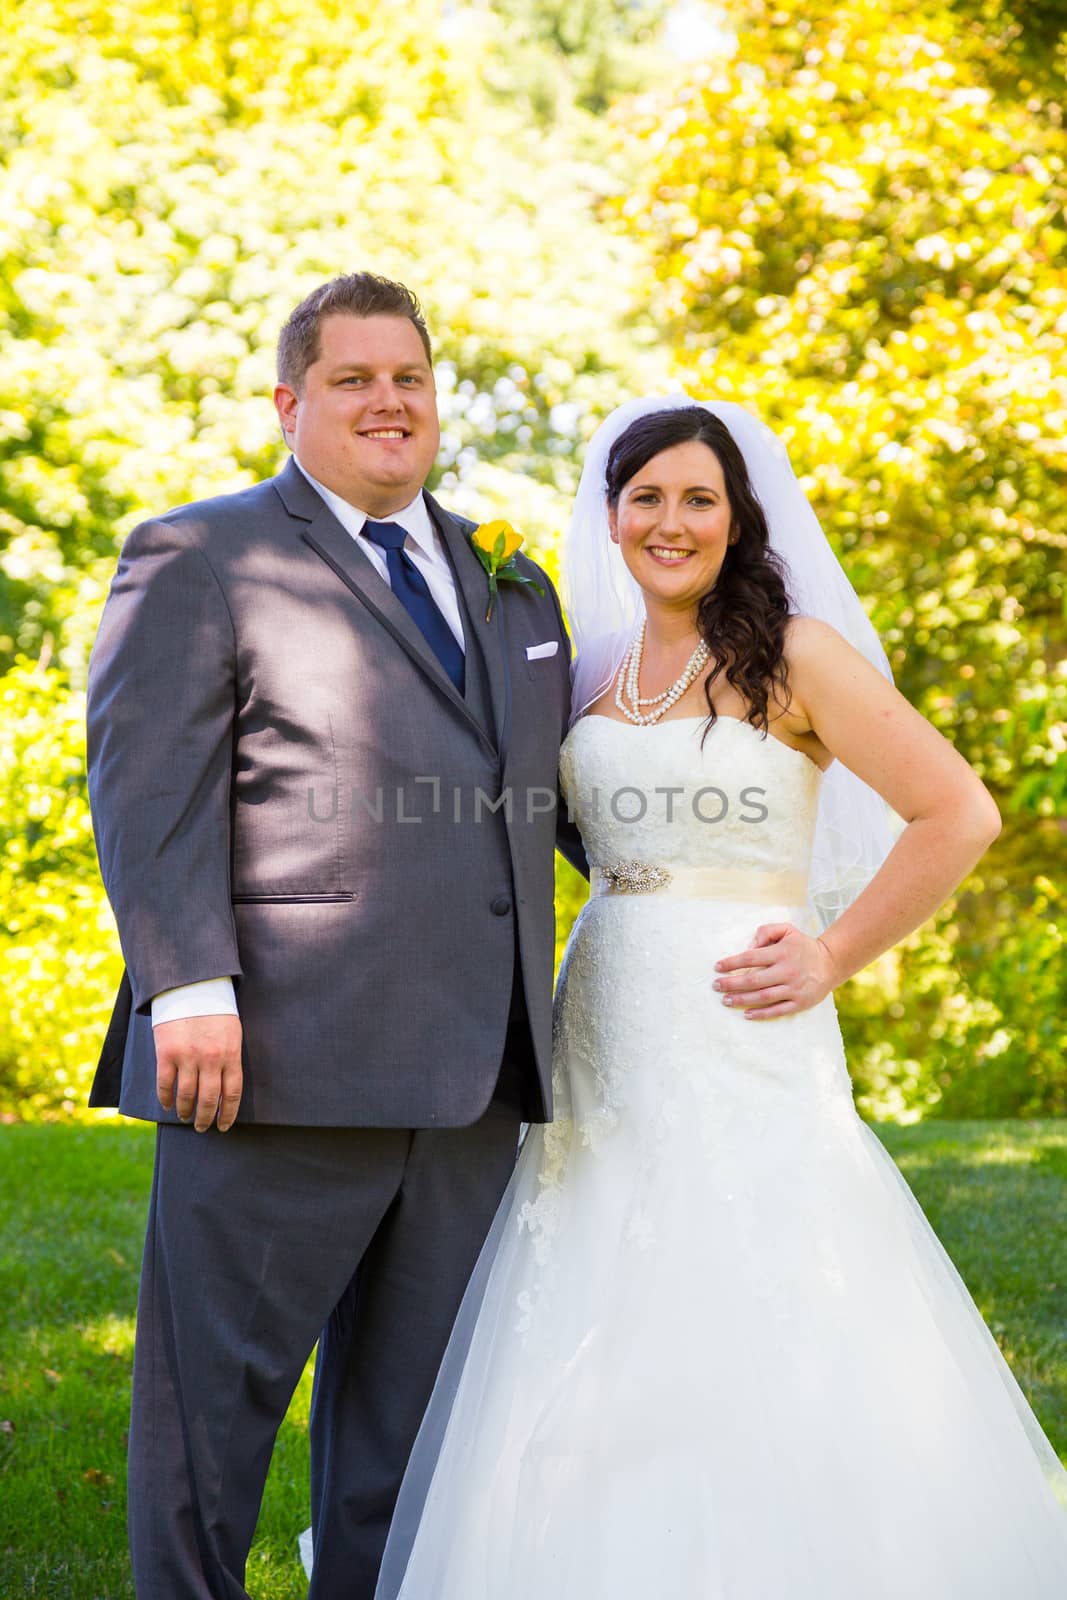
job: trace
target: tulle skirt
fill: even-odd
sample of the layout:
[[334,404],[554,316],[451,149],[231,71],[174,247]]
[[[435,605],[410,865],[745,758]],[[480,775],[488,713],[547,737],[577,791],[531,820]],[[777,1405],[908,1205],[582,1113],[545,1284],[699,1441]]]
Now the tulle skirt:
[[469,1290],[401,1495],[376,1600],[849,1600],[1063,1600],[1067,1593],[1067,1478],[963,1284],[889,1156],[854,1112],[832,1002],[773,1027],[773,1059],[748,1057],[771,1046],[770,1029],[716,1013],[739,1052],[685,1072],[665,1047],[653,1061],[633,1028],[640,1057],[605,1075],[600,1041],[584,1027],[559,1043],[560,1120],[530,1133]]

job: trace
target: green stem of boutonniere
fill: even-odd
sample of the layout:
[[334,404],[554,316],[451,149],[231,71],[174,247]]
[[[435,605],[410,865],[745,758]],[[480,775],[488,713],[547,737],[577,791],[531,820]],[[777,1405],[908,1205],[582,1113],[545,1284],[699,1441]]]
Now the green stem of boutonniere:
[[[521,541],[507,523],[490,523],[476,530],[472,538],[472,547],[488,576],[489,588],[486,622],[490,622],[498,592],[498,581],[503,580],[532,586],[542,597],[545,591],[534,579],[521,573],[514,563],[514,556]],[[510,553],[504,556],[510,542]]]
[[503,580],[529,586],[543,597],[545,592],[542,586],[533,579],[520,572],[511,560],[489,571],[489,585],[490,593],[486,621],[490,620],[494,602],[496,598],[498,581]]

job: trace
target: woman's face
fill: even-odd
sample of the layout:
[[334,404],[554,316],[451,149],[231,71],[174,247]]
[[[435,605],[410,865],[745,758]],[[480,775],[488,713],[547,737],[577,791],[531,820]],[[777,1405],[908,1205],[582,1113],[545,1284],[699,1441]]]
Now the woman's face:
[[732,537],[733,512],[727,498],[721,462],[711,448],[697,439],[673,446],[652,457],[623,488],[616,506],[609,506],[610,537],[619,544],[625,563],[648,600],[673,609],[693,610],[715,583]]

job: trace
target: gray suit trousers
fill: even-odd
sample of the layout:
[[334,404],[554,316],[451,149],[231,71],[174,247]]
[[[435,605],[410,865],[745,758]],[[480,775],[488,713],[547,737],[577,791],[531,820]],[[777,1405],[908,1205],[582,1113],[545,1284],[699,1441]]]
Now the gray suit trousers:
[[312,1510],[317,1558],[309,1600],[371,1600],[397,1492],[466,1283],[514,1165],[519,1125],[517,1109],[499,1094],[474,1126],[420,1130],[237,1125],[227,1134],[160,1125],[139,1308],[130,1439],[130,1538],[138,1600],[246,1600],[245,1571],[275,1437],[307,1360],[321,1334],[312,1416]]

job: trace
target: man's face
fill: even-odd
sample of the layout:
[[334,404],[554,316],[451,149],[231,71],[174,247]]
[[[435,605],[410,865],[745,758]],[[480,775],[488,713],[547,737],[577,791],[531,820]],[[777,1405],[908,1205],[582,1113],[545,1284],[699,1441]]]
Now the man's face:
[[320,355],[308,368],[300,395],[286,384],[278,384],[273,395],[285,437],[304,468],[323,484],[376,519],[384,519],[409,504],[423,487],[439,448],[440,434],[434,379],[419,333],[407,318],[388,315],[364,317],[334,313],[320,323]]

